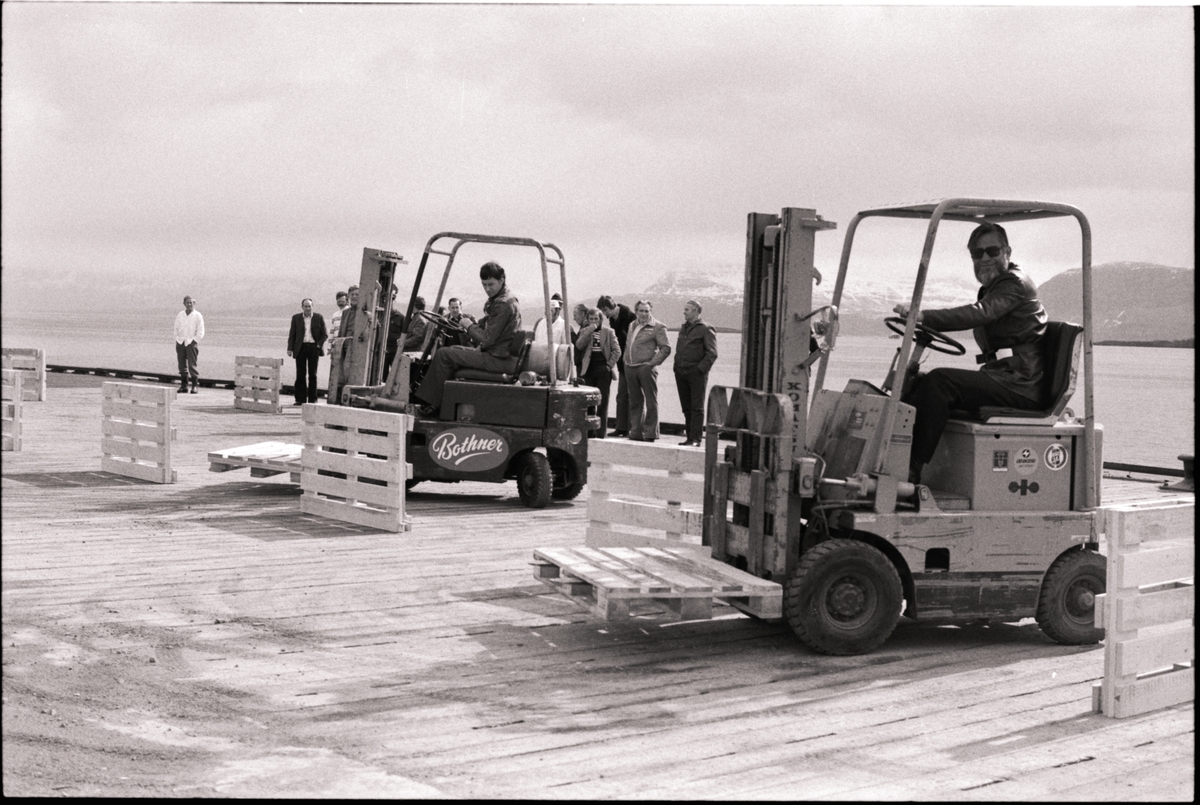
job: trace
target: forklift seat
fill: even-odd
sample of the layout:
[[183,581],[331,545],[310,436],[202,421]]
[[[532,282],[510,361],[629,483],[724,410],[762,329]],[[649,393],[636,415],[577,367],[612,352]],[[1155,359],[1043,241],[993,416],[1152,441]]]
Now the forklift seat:
[[981,406],[978,412],[950,411],[951,419],[985,422],[999,418],[1044,419],[1057,419],[1062,413],[1074,392],[1077,378],[1080,347],[1079,337],[1083,331],[1083,326],[1066,322],[1048,321],[1042,340],[1044,359],[1044,399],[1046,406],[1041,409],[1021,409],[993,406]]
[[533,335],[532,331],[515,330],[510,341],[510,353],[517,356],[515,368],[509,373],[489,372],[481,369],[461,367],[454,372],[451,379],[510,384],[517,381],[527,362],[529,353],[533,340]]

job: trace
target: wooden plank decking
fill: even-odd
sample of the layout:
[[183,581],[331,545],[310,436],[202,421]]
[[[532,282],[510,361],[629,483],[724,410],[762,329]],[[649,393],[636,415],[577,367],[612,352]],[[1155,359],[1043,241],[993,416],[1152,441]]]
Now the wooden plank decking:
[[[208,452],[240,444],[300,441],[299,408],[272,418],[232,408],[230,391],[206,389],[177,401],[176,484],[161,486],[99,472],[99,388],[59,388],[27,413],[23,450],[3,456],[3,782],[6,795],[953,800],[1193,800],[1194,710],[1190,703],[1120,721],[1091,713],[1091,685],[1103,675],[1102,647],[1058,647],[1030,624],[946,628],[903,622],[882,649],[863,657],[824,658],[805,650],[784,627],[716,605],[713,620],[690,622],[639,613],[621,623],[606,623],[531,578],[534,548],[585,546],[586,496],[537,511],[522,508],[513,485],[418,485],[407,497],[413,530],[399,535],[300,514],[299,489],[282,476],[260,480],[209,472]],[[1109,481],[1104,492],[1111,499],[1155,496],[1155,484]]]

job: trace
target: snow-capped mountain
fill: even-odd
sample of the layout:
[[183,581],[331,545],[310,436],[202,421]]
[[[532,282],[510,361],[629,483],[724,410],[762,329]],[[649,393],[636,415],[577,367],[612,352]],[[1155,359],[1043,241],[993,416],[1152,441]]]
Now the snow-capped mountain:
[[[1093,266],[1095,340],[1165,341],[1194,338],[1194,269],[1169,267],[1149,263],[1115,262]],[[638,295],[621,295],[618,300],[632,307],[638,298],[653,302],[655,316],[673,328],[681,322],[684,303],[691,298],[702,304],[704,320],[721,329],[742,328],[743,267],[731,264],[726,266],[669,271]],[[850,335],[876,335],[884,333],[882,319],[891,315],[894,304],[911,301],[912,278],[907,276],[892,279],[862,278],[845,288],[840,309],[841,331]],[[1081,322],[1081,271],[1074,268],[1042,282],[1039,291],[1051,319]],[[941,308],[974,302],[977,288],[968,276],[949,281],[930,282],[923,291],[922,308]],[[823,283],[814,288],[814,305],[828,304],[836,278],[827,271]]]

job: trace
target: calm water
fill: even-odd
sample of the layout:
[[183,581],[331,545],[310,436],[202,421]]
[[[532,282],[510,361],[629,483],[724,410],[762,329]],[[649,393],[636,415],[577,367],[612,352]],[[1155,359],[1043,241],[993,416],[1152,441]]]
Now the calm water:
[[[1099,346],[1094,348],[1096,420],[1104,426],[1104,460],[1178,468],[1177,454],[1194,452],[1194,350]],[[3,346],[44,348],[48,363],[167,373],[176,372],[172,330],[173,312],[151,321],[128,318],[96,316],[68,322],[50,316],[12,315],[3,318]],[[201,377],[232,380],[235,356],[285,357],[289,318],[257,319],[206,316],[207,333],[200,350]],[[824,386],[840,390],[851,377],[882,384],[899,341],[883,336],[842,336],[830,361]],[[719,358],[710,375],[710,384],[737,386],[740,355],[740,334],[718,334]],[[668,422],[683,422],[669,360],[659,375],[661,420]],[[971,356],[956,358],[934,354],[925,365],[975,368]],[[1071,407],[1080,415],[1083,410],[1081,376]],[[284,361],[284,383],[294,381],[294,362]],[[319,368],[322,388],[328,371],[328,359],[322,359]],[[610,416],[615,415],[615,406],[610,404]]]

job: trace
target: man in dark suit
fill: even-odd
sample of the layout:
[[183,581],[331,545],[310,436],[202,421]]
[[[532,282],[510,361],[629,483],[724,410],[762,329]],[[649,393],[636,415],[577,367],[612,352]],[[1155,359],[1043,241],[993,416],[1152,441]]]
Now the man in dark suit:
[[306,298],[302,300],[302,311],[292,317],[288,341],[288,357],[294,357],[296,362],[295,399],[294,405],[299,406],[306,402],[317,403],[317,364],[327,337],[326,327],[322,315],[314,312],[311,298]]

